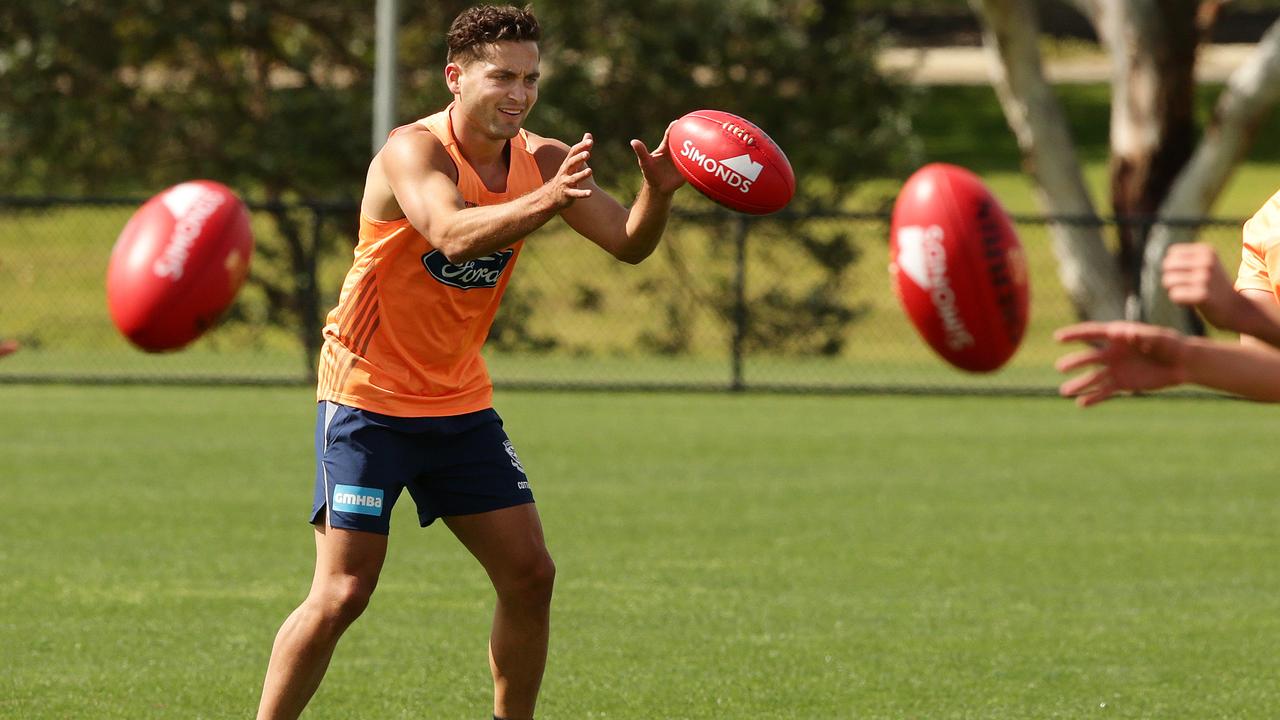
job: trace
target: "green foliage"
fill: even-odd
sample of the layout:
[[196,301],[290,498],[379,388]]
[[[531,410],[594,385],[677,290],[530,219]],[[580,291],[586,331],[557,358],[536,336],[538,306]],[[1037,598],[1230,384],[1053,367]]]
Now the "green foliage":
[[[9,3],[0,8],[0,35],[13,39],[0,52],[0,95],[18,100],[0,109],[0,127],[9,141],[0,146],[0,182],[10,193],[148,193],[190,178],[218,179],[254,199],[357,197],[367,159],[367,100],[370,92],[371,22],[365,2],[282,0],[271,4],[206,0],[163,5],[152,0],[89,0],[73,3]],[[267,319],[301,329],[314,351],[320,309],[311,268],[317,255],[335,245],[335,233],[309,231],[287,212],[273,211],[279,244],[260,243],[250,282],[271,300]]]
[[606,179],[635,164],[623,140],[637,136],[653,147],[669,121],[698,108],[715,108],[737,113],[760,125],[788,154],[804,189],[800,201],[833,201],[858,180],[889,170],[907,125],[901,116],[902,92],[878,74],[873,60],[878,41],[875,26],[856,22],[856,2],[721,0],[660,0],[632,3],[621,13],[616,2],[591,0],[573,3],[544,3],[539,9],[552,33],[546,44],[547,77],[542,104],[531,124],[574,136],[587,129],[608,142],[594,162]]
[[[252,199],[358,200],[368,159],[374,38],[372,4],[361,0],[188,1],[175,6],[151,0],[84,0],[72,3],[8,3],[0,8],[0,94],[15,101],[0,107],[0,184],[10,193],[150,194],[170,184],[199,176],[225,182]],[[876,28],[855,21],[856,1],[671,0],[626,2],[540,2],[546,80],[530,129],[570,140],[589,130],[601,140],[592,162],[602,183],[629,196],[640,179],[627,140],[638,136],[655,148],[668,122],[696,108],[711,107],[740,113],[766,129],[788,153],[805,190],[796,206],[837,200],[857,181],[889,171],[905,130],[901,92],[875,71]],[[314,276],[317,258],[331,253],[354,228],[272,209],[276,232],[263,234],[250,281],[268,301],[267,321],[300,329],[312,350],[321,307]],[[447,25],[469,2],[403,3],[399,110],[404,121],[436,111],[450,99],[441,79]],[[547,348],[546,339],[516,332],[519,312],[498,326],[494,340],[504,347]],[[675,295],[655,300],[673,314],[680,301]]]
[[0,55],[0,94],[15,100],[0,111],[7,142],[0,146],[0,180],[10,192],[41,193],[148,192],[191,177],[209,177],[270,200],[288,193],[308,197],[348,196],[360,186],[368,135],[365,105],[370,91],[371,23],[365,2],[282,0],[270,4],[200,0],[173,5],[146,0],[86,0],[74,3],[5,3],[0,11],[0,35],[7,38]]
[[[147,192],[190,177],[217,178],[255,197],[351,198],[359,195],[368,154],[374,40],[372,6],[362,0],[278,0],[268,3],[195,0],[172,6],[149,0],[85,0],[73,3],[6,3],[0,10],[0,94],[13,100],[0,109],[0,180],[11,193]],[[627,139],[638,136],[654,147],[667,123],[693,108],[714,107],[739,113],[761,124],[788,151],[802,178],[832,180],[836,189],[885,169],[903,132],[900,92],[878,75],[874,66],[875,28],[854,21],[857,2],[676,0],[629,2],[540,2],[546,81],[531,129],[568,139],[590,129],[602,140],[596,159],[606,185],[636,182]],[[441,79],[445,31],[453,16],[471,2],[405,3],[401,30],[400,110],[404,120],[434,112],[450,99]]]

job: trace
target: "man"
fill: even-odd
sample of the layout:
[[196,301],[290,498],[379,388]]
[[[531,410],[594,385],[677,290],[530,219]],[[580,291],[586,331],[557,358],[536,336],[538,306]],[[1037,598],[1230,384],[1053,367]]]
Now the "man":
[[391,508],[403,488],[413,497],[423,527],[439,518],[482,564],[498,594],[488,652],[494,683],[494,717],[506,720],[531,719],[546,659],[549,611],[554,571],[524,470],[491,405],[492,387],[479,352],[526,236],[558,215],[579,233],[621,260],[637,264],[652,253],[663,233],[673,193],[685,182],[668,155],[666,136],[652,153],[638,140],[631,141],[644,182],[629,211],[598,188],[587,163],[594,142],[589,133],[572,146],[521,129],[538,96],[540,27],[530,9],[484,6],[463,11],[449,29],[445,80],[455,99],[444,111],[397,129],[370,163],[361,208],[359,243],[336,308],[328,316],[320,365],[316,489],[312,514],[317,552],[314,581],[307,599],[288,617],[276,638],[264,685],[258,718],[297,718],[320,683],[338,638],[366,607],[385,558]]
[[1189,338],[1167,328],[1132,322],[1082,323],[1057,331],[1059,342],[1084,341],[1096,345],[1091,349],[1077,352],[1060,359],[1056,365],[1062,373],[1090,367],[1087,372],[1063,383],[1059,391],[1087,407],[1121,392],[1152,390],[1186,383],[1197,384],[1261,401],[1280,402],[1280,309],[1277,305],[1280,289],[1280,193],[1275,194],[1244,226],[1242,260],[1234,288],[1212,247],[1204,244],[1174,245],[1163,262],[1163,284],[1174,302],[1196,307],[1208,321],[1219,328],[1241,333],[1241,345],[1230,345],[1201,338]]

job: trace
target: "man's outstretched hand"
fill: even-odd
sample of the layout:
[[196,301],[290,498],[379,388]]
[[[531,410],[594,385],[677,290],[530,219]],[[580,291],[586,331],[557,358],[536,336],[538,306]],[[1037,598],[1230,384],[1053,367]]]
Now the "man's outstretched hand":
[[668,195],[673,193],[683,185],[686,181],[675,165],[670,155],[670,149],[668,144],[671,125],[668,125],[660,144],[654,151],[650,152],[642,141],[638,139],[631,140],[631,146],[636,155],[644,180],[654,191]]
[[1056,368],[1064,373],[1087,368],[1087,372],[1062,383],[1059,389],[1061,395],[1075,398],[1078,405],[1087,407],[1104,401],[1118,393],[1154,390],[1181,384],[1187,381],[1187,371],[1185,365],[1186,337],[1170,329],[1141,323],[1115,321],[1111,322],[1086,322],[1062,328],[1054,333],[1059,342],[1083,341],[1095,347],[1062,356],[1056,363]]

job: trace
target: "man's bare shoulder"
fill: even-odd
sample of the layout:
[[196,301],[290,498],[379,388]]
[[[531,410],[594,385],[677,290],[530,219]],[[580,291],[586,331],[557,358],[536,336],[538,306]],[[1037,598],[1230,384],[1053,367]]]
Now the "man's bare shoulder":
[[404,217],[406,213],[395,194],[435,172],[443,173],[456,185],[458,176],[457,168],[442,142],[429,130],[418,123],[397,130],[369,163],[361,205],[362,213],[376,220],[394,220]]
[[387,163],[409,168],[434,169],[445,173],[456,182],[457,178],[457,168],[440,139],[431,131],[418,122],[399,129],[390,137],[375,159],[380,159],[384,167]]
[[538,165],[544,180],[555,175],[568,153],[570,146],[558,139],[541,136],[526,130],[527,146],[528,151],[533,155]]

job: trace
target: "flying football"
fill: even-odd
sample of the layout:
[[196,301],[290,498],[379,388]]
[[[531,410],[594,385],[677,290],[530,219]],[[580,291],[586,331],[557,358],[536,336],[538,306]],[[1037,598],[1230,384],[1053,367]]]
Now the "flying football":
[[113,246],[106,278],[108,309],[113,322],[122,334],[141,349],[153,352],[181,349],[211,328],[231,303],[247,275],[254,243],[246,207],[230,189],[214,181],[200,180],[177,184],[151,198],[132,215]]
[[895,202],[891,223],[890,268],[895,291],[908,317],[926,342],[951,365],[972,372],[989,372],[1002,366],[1013,356],[1023,337],[1028,319],[1029,293],[1025,256],[1009,217],[980,179],[968,170],[952,165],[936,163],[922,167],[907,180]]
[[723,111],[699,110],[684,115],[671,126],[668,143],[674,163],[690,184],[713,201],[739,212],[761,215],[778,211],[789,203],[795,192],[795,178],[788,159],[779,147],[759,127],[740,117]]

